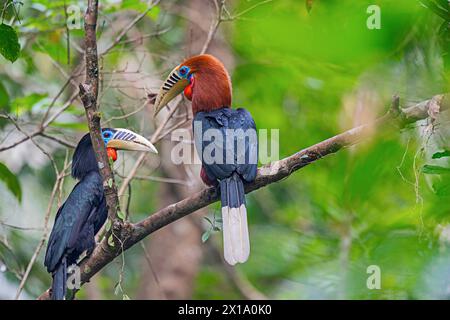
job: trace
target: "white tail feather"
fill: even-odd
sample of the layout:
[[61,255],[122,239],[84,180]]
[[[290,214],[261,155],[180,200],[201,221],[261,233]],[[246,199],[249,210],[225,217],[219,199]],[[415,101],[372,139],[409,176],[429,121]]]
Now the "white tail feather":
[[222,208],[223,231],[224,253],[224,258],[230,265],[234,265],[237,263],[243,263],[248,259],[250,252],[249,234],[248,230],[247,215],[246,207],[243,203],[239,208],[230,208],[227,206]]

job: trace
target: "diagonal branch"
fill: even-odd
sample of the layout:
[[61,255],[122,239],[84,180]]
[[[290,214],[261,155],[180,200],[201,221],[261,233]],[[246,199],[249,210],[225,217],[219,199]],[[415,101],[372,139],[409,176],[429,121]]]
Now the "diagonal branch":
[[[300,151],[288,157],[259,168],[257,177],[255,181],[245,186],[246,194],[286,178],[296,171],[326,156],[353,145],[370,136],[373,130],[398,124],[402,126],[420,120],[428,118],[430,112],[436,112],[436,105],[441,111],[450,110],[450,94],[435,96],[429,100],[424,101],[408,108],[399,108],[399,97],[395,98],[389,112],[372,123],[359,126],[344,132]],[[211,187],[196,193],[191,196],[160,210],[134,225],[125,223],[124,227],[127,231],[127,238],[122,238],[124,250],[131,247],[150,234],[167,225],[210,204],[219,200],[219,194],[217,188]],[[86,282],[100,270],[121,253],[116,250],[112,250],[105,239],[95,249],[91,257],[81,264],[81,282]],[[49,299],[48,291],[41,295],[39,299]]]
[[[251,192],[288,177],[294,172],[326,156],[337,152],[342,149],[353,145],[369,137],[374,130],[384,126],[388,126],[397,123],[403,125],[427,118],[430,106],[438,104],[441,110],[450,110],[450,94],[436,96],[431,99],[405,109],[400,109],[398,104],[399,102],[396,97],[390,111],[385,115],[379,118],[372,123],[367,124],[356,127],[309,147],[281,160],[273,162],[258,169],[258,173],[254,182],[245,185],[245,193]],[[203,190],[185,199],[160,210],[135,225],[134,226],[132,236],[126,243],[127,248],[143,238],[168,224],[177,220],[201,208],[219,200],[219,195],[218,191],[214,186]]]

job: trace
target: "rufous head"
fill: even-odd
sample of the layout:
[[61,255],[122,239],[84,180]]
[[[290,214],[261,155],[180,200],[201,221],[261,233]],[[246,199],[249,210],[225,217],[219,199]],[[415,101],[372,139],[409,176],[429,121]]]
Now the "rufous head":
[[192,109],[194,114],[201,111],[209,111],[223,107],[231,107],[232,90],[231,81],[228,73],[221,61],[211,55],[205,54],[189,58],[172,70],[160,89],[155,101],[155,116],[169,102],[183,91],[187,99],[192,100]]

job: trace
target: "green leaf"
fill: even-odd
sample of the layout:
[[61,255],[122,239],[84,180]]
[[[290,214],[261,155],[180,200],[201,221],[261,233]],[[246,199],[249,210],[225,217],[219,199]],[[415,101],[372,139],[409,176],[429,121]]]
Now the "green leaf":
[[208,230],[209,231],[205,231],[202,235],[201,239],[204,244],[209,238],[211,234],[212,233]]
[[67,56],[65,40],[64,41],[63,34],[59,31],[55,30],[54,32],[50,32],[46,34],[42,34],[36,38],[36,41],[31,47],[33,51],[41,52],[49,56],[55,60],[59,62],[63,61],[67,61]]
[[18,200],[20,202],[22,198],[22,193],[20,183],[16,175],[11,172],[8,168],[7,166],[0,162],[0,180],[4,181],[8,188],[14,195]]
[[11,271],[20,272],[21,268],[21,263],[17,256],[16,257],[16,253],[12,251],[10,247],[1,241],[0,242],[0,267],[3,263],[6,267],[8,269],[2,272],[9,271]]
[[[440,197],[445,197],[446,199],[449,195],[450,197],[450,179],[446,178],[442,179],[435,179],[435,180],[433,184],[433,189],[436,195]],[[442,206],[442,208],[445,212],[445,206]]]
[[123,222],[125,220],[125,216],[123,212],[122,211],[118,211],[117,214],[118,218],[122,220]]
[[85,113],[84,109],[79,107],[75,105],[70,105],[65,111],[65,113],[69,113],[72,114],[76,116],[83,116]]
[[47,94],[33,93],[32,94],[14,99],[11,103],[11,108],[13,111],[19,115],[27,111],[31,111],[35,105],[42,101],[43,99],[47,97]]
[[[109,165],[112,169],[114,165],[114,161],[113,158],[108,156]],[[112,186],[111,184],[111,186],[110,189]]]
[[105,228],[107,232],[111,229],[112,223],[110,219],[108,219],[106,223]]
[[443,8],[437,5],[437,4],[430,0],[421,0],[421,3],[426,7],[442,18],[446,21],[450,21],[449,15],[447,11]]
[[441,152],[437,152],[433,154],[432,159],[438,159],[444,157],[450,157],[450,150],[445,150]]
[[133,10],[140,12],[144,12],[147,8],[147,4],[143,2],[132,0],[123,0],[121,5],[122,9],[126,9]]
[[444,184],[439,184],[436,186],[435,187],[435,193],[437,196],[444,197],[448,197],[450,194],[450,184],[448,184],[442,183]]
[[0,26],[0,53],[8,60],[12,62],[16,61],[18,59],[20,52],[20,46],[17,34],[15,30],[10,26],[2,23]]
[[156,6],[152,8],[147,14],[150,18],[151,19],[154,21],[156,21],[158,19],[160,12],[160,7],[158,6]]
[[450,168],[443,167],[439,166],[431,165],[424,165],[422,168],[422,173],[427,174],[446,174],[450,173]]
[[54,127],[69,129],[74,129],[72,130],[84,132],[88,131],[88,126],[84,121],[83,123],[77,122],[59,122],[55,121],[53,122],[52,122],[51,126]]
[[112,233],[109,237],[107,242],[109,246],[113,247],[115,246],[114,241]]
[[4,110],[8,111],[9,109],[9,96],[7,91],[3,84],[0,81],[0,110]]

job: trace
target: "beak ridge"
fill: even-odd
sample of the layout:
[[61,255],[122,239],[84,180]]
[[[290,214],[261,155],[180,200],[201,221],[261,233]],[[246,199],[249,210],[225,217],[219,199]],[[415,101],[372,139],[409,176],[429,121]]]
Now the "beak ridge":
[[139,151],[146,152],[151,152],[157,154],[158,152],[157,150],[151,142],[142,136],[130,130],[121,128],[120,129],[116,129],[116,131],[111,139],[107,142],[107,147],[113,148],[119,150]]
[[175,69],[173,69],[162,85],[155,100],[154,109],[154,116],[156,116],[167,103],[174,99],[178,94],[180,94],[189,83],[189,80],[180,77],[177,72],[178,68],[177,66]]

